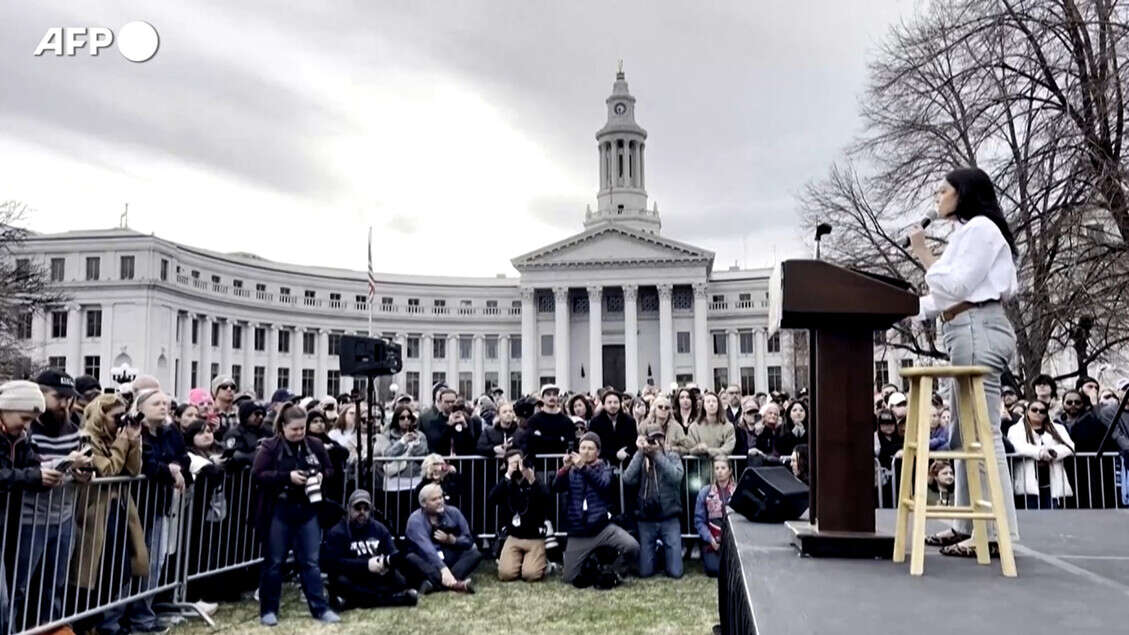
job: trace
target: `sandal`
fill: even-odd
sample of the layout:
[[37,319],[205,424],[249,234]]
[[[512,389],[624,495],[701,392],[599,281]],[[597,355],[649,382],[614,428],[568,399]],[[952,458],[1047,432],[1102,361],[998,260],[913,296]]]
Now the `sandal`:
[[971,536],[957,532],[951,529],[944,532],[927,536],[925,538],[924,544],[928,546],[943,547],[951,546],[969,539]]
[[[956,543],[940,548],[941,555],[947,556],[967,558],[974,558],[977,556],[975,545],[971,543]],[[988,548],[990,558],[999,558],[999,549],[997,541],[989,541]]]

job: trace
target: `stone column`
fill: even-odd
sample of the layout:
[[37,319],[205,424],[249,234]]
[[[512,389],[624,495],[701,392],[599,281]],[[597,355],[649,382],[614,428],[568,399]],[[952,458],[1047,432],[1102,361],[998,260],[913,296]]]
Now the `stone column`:
[[241,342],[243,354],[243,366],[240,379],[240,383],[239,390],[244,391],[253,392],[254,388],[254,339],[255,325],[249,321],[241,325],[242,329]]
[[[458,379],[458,352],[459,336],[455,333],[449,333],[447,336],[447,360],[446,381],[447,385],[453,389],[458,390],[459,386]],[[469,395],[460,395],[465,398],[469,398]]]
[[181,335],[180,348],[179,381],[175,389],[176,396],[181,399],[186,399],[190,390],[191,368],[191,316],[187,313],[178,313],[178,319],[181,325],[180,330]]
[[510,335],[504,333],[499,335],[497,348],[498,352],[498,385],[504,392],[504,396],[511,401],[516,397],[510,394],[510,367],[509,363],[510,349]]
[[224,319],[221,324],[220,333],[221,356],[220,369],[220,374],[230,376],[232,364],[232,323],[231,319]]
[[399,388],[399,392],[406,392],[407,382],[407,365],[405,356],[407,351],[407,333],[398,333],[395,338],[396,343],[401,347],[401,356],[404,362],[403,368],[400,372],[396,374],[395,382]]
[[638,318],[637,303],[638,285],[623,285],[624,305],[625,365],[625,391],[637,394],[639,390],[638,329]]
[[73,378],[82,374],[83,368],[81,341],[84,334],[85,326],[82,319],[83,316],[81,306],[76,303],[67,304],[67,349],[65,370]]
[[267,356],[268,358],[264,385],[265,389],[264,399],[269,399],[278,388],[277,376],[278,360],[278,339],[279,328],[277,324],[272,324],[267,327]]
[[602,287],[597,285],[587,287],[589,302],[589,368],[588,372],[589,384],[589,391],[594,394],[603,385],[602,362]]
[[210,372],[211,360],[211,332],[212,318],[202,314],[199,318],[199,358],[200,362],[197,382],[199,387],[203,387],[210,391],[211,376]]
[[485,336],[480,333],[473,334],[472,347],[473,369],[473,378],[472,382],[473,390],[473,396],[477,396],[485,393]]
[[754,330],[755,346],[755,392],[768,392],[767,351],[767,331],[763,328],[758,328]]
[[421,367],[420,388],[418,400],[423,408],[432,405],[432,396],[431,392],[432,382],[432,368],[433,338],[431,333],[424,333],[421,337]]
[[317,364],[315,372],[315,390],[319,398],[328,393],[328,331],[324,327],[317,330],[316,354],[317,358]]
[[[114,359],[113,339],[114,327],[113,321],[114,317],[113,302],[108,302],[101,306],[102,314],[102,329],[100,354],[101,358],[99,381],[103,386],[113,385],[110,373]],[[156,368],[157,357],[152,351],[147,341],[145,351],[139,358],[143,368],[151,369],[153,375],[157,375]]]
[[295,394],[306,396],[313,396],[302,394],[301,377],[301,371],[303,364],[302,340],[303,330],[299,327],[295,327],[291,332],[291,361],[290,384],[291,382],[290,390]]
[[556,384],[561,387],[562,392],[570,389],[570,335],[569,330],[570,322],[569,287],[554,287],[553,291],[555,300],[554,349]]
[[734,383],[740,386],[740,373],[738,361],[739,345],[739,337],[736,329],[729,329],[726,331],[727,339],[727,345],[728,379],[729,383]]
[[712,376],[710,372],[709,357],[710,353],[708,341],[709,335],[707,324],[707,284],[703,282],[693,284],[693,317],[694,379],[699,387],[712,386]]
[[[537,308],[535,302],[535,289],[524,286],[521,290],[522,307],[521,312],[522,325],[521,338],[521,356],[522,390],[523,394],[530,394],[537,390],[538,345],[537,320]],[[517,395],[510,395],[511,399],[516,399]]]
[[659,300],[659,329],[660,351],[660,367],[658,385],[662,391],[666,391],[674,380],[674,338],[672,312],[672,295],[673,285],[664,283],[657,285]]

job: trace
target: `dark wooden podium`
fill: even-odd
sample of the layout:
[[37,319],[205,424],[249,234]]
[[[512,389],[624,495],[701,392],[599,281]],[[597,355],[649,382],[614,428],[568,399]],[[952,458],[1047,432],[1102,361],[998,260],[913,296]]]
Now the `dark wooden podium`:
[[810,496],[809,521],[788,523],[794,534],[794,542],[805,555],[836,557],[891,557],[893,536],[875,534],[875,460],[873,448],[874,416],[874,333],[918,312],[918,296],[901,280],[853,270],[816,260],[789,260],[782,263],[772,279],[770,320],[781,329],[809,329],[812,382],[810,453]]

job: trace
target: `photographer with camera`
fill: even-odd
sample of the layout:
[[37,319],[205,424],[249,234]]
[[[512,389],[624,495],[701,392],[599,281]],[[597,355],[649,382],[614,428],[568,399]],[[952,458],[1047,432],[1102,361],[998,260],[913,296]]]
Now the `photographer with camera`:
[[499,518],[507,521],[498,534],[504,540],[498,560],[498,576],[501,581],[512,581],[520,578],[531,583],[543,578],[547,567],[546,540],[547,530],[545,522],[550,501],[548,489],[535,475],[533,469],[525,465],[521,450],[511,449],[505,453],[506,464],[504,477],[494,487],[488,497],[488,503],[498,507]]
[[391,606],[416,606],[418,599],[418,591],[409,588],[404,576],[398,571],[405,563],[388,528],[371,517],[372,497],[366,490],[358,489],[349,496],[347,516],[327,532],[321,547],[320,566],[328,575],[331,604],[339,610]]
[[557,471],[552,487],[554,491],[567,493],[567,511],[568,537],[563,566],[563,579],[567,584],[576,581],[588,556],[599,547],[610,546],[618,553],[617,568],[621,568],[624,561],[634,561],[638,554],[639,543],[623,529],[610,521],[609,500],[611,494],[612,468],[599,458],[601,438],[594,433],[588,432],[580,439],[579,452],[572,452],[565,456],[563,467]]
[[665,558],[665,572],[669,577],[680,578],[684,572],[681,556],[681,535],[679,517],[682,511],[680,491],[684,470],[679,453],[664,448],[665,434],[661,425],[652,423],[645,428],[644,434],[638,437],[636,443],[638,450],[623,473],[624,484],[638,486],[638,503],[636,512],[639,520],[639,577],[649,577],[654,573],[657,541],[661,540]]
[[300,574],[301,584],[312,616],[323,623],[336,623],[341,619],[329,608],[318,562],[321,538],[317,509],[323,498],[321,487],[323,476],[332,470],[331,462],[321,441],[306,437],[307,414],[302,407],[287,402],[282,405],[277,417],[277,435],[263,442],[256,456],[252,470],[252,478],[259,486],[255,493],[256,528],[263,547],[263,562],[259,586],[260,620],[264,626],[277,626],[282,582],[282,565],[288,553],[293,550]]
[[407,521],[406,536],[413,551],[405,557],[425,578],[419,585],[424,592],[444,589],[467,593],[474,593],[470,576],[482,559],[482,555],[475,545],[474,537],[465,518],[458,508],[445,503],[442,487],[434,482],[424,486],[419,493],[419,503],[421,507],[412,513]]

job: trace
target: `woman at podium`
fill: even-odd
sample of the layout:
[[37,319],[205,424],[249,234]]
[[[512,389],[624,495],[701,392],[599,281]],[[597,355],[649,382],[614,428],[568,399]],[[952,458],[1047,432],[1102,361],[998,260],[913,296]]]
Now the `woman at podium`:
[[[1016,251],[1015,242],[1001,209],[990,177],[979,168],[960,168],[947,173],[934,193],[937,218],[957,224],[941,256],[935,256],[926,245],[922,228],[914,228],[909,237],[911,251],[927,270],[925,277],[929,292],[920,299],[919,320],[940,319],[943,341],[953,365],[990,367],[994,372],[983,378],[988,413],[1000,412],[1001,388],[1000,377],[1015,353],[1016,335],[1001,303],[1016,292],[1018,284],[1014,258]],[[972,522],[964,519],[955,521],[952,529],[927,537],[926,544],[942,547],[941,553],[948,556],[976,557],[971,538]],[[999,419],[991,421],[999,474],[1012,540],[1018,540],[1018,534],[1012,485],[1005,456]],[[957,470],[956,494],[958,506],[969,506],[967,483],[967,461],[962,461]],[[961,447],[959,426],[953,425],[952,448]],[[989,548],[994,555],[997,550],[994,535]],[[952,403],[952,412],[959,412],[958,404]]]

